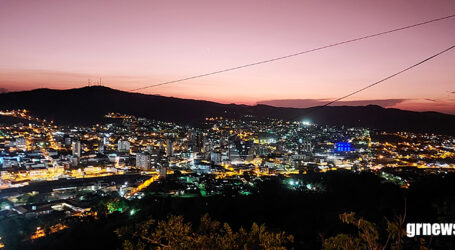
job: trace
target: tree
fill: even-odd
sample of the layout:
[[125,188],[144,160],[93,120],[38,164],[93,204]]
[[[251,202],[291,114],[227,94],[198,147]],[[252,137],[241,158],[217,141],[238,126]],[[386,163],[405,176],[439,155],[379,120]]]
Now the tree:
[[[385,242],[381,242],[380,232],[375,224],[362,218],[358,218],[354,212],[340,214],[340,220],[344,223],[352,225],[356,227],[358,231],[358,235],[356,236],[345,234],[338,234],[323,241],[323,249],[329,250],[334,249],[344,249],[348,250],[353,249],[392,249],[396,250],[403,249],[406,237],[406,232],[404,228],[404,224],[406,213],[402,216],[397,216],[395,221],[390,221],[386,218],[387,226],[385,230],[387,232],[387,236],[382,238],[387,240]],[[420,249],[428,249],[425,245],[425,241],[423,238],[419,238],[417,243]]]
[[182,216],[176,216],[172,215],[165,221],[157,221],[150,219],[144,222],[131,226],[124,227],[116,230],[117,235],[124,240],[123,247],[125,250],[134,249],[160,249],[164,248],[177,249],[287,249],[293,241],[293,236],[282,232],[275,233],[267,231],[265,225],[258,226],[255,222],[252,226],[250,231],[241,228],[236,232],[226,223],[221,223],[211,219],[208,215],[204,215],[201,219],[199,227],[194,229],[191,223],[185,222]]
[[354,212],[350,213],[344,213],[340,215],[340,220],[344,223],[354,225],[358,230],[358,237],[350,235],[344,234],[339,234],[324,241],[323,245],[324,249],[380,249],[379,237],[379,233],[374,223],[372,223],[362,218],[357,218]]

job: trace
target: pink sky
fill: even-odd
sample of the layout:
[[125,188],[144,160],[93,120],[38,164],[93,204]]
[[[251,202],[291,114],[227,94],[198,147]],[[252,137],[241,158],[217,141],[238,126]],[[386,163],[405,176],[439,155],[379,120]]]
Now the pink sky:
[[[129,90],[143,86],[209,72],[305,50],[336,42],[411,24],[455,13],[455,0],[431,0],[331,1],[318,0],[310,1],[213,1],[163,1],[139,0],[71,1],[1,0],[0,5],[0,87],[12,91],[45,87],[63,89],[85,86],[89,77],[95,82],[101,77],[105,85],[116,89]],[[385,77],[455,44],[455,18],[408,30],[308,54],[282,61],[165,86],[144,90],[143,93],[235,103],[254,104],[258,101],[284,99],[332,99],[346,94]],[[390,107],[415,110],[433,110],[455,114],[455,52],[451,51],[432,61],[352,97],[345,101],[363,100],[404,99]]]

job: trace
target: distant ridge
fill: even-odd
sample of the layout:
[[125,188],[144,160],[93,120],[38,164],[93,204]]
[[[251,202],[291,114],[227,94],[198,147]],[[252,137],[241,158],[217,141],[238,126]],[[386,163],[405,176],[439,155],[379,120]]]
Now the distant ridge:
[[52,120],[59,124],[85,125],[98,123],[104,121],[104,115],[110,112],[124,113],[159,120],[176,122],[182,124],[197,124],[206,117],[221,116],[229,118],[239,118],[246,115],[251,115],[258,119],[271,118],[290,120],[297,120],[308,119],[318,124],[356,126],[360,126],[378,129],[389,130],[424,132],[455,135],[455,116],[436,112],[416,112],[382,107],[374,105],[362,106],[332,106],[326,107],[305,115],[316,107],[302,109],[296,108],[284,108],[261,105],[250,106],[246,105],[224,104],[207,101],[177,98],[126,92],[101,86],[94,86],[66,90],[38,89],[29,91],[0,93],[0,110],[25,108],[41,118]]

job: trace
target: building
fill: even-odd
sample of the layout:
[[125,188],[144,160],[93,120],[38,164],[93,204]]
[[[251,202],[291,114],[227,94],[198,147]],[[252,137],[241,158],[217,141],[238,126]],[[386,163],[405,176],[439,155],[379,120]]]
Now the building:
[[117,150],[120,152],[129,152],[130,150],[130,142],[128,141],[123,140],[119,140],[118,142],[118,146]]
[[65,137],[64,140],[65,147],[69,147],[71,145],[72,141],[71,137]]
[[104,143],[104,139],[100,139],[99,141],[98,148],[98,152],[102,154],[104,154],[104,150],[105,148]]
[[345,142],[339,142],[335,144],[336,150],[336,151],[341,152],[348,152],[352,151],[351,143]]
[[244,160],[249,156],[250,150],[253,145],[253,141],[251,140],[246,141],[242,140],[236,140],[234,143],[236,149],[241,159]]
[[80,158],[81,156],[81,145],[80,141],[73,141],[72,144],[72,155]]
[[149,153],[145,152],[146,153],[138,153],[136,156],[136,167],[143,170],[149,170],[151,166],[151,158]]
[[241,161],[240,155],[238,150],[237,149],[234,145],[230,145],[228,153],[228,157],[230,161]]
[[264,132],[259,132],[258,137],[259,143],[262,144],[272,144],[277,142],[277,136],[275,134]]
[[302,140],[301,139],[301,143],[299,145],[299,149],[300,153],[311,153],[313,149],[312,143],[310,141]]
[[211,152],[211,162],[213,162],[215,164],[221,164],[221,152],[217,151],[213,151],[215,152]]
[[166,142],[166,153],[168,157],[173,156],[173,143],[172,141],[168,139]]
[[78,166],[79,162],[79,157],[75,156],[72,156],[70,159],[70,164],[73,168],[74,167]]
[[27,143],[26,139],[23,137],[18,137],[20,138],[16,138],[16,147],[22,149],[26,149]]
[[165,179],[167,175],[167,166],[163,166],[165,165],[161,166],[160,165],[159,172],[159,176],[161,179]]

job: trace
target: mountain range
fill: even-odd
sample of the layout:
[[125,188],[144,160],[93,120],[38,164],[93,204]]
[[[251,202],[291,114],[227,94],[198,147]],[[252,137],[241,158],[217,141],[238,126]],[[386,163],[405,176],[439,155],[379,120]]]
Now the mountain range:
[[304,108],[286,108],[263,105],[250,105],[222,104],[215,102],[150,95],[122,91],[100,86],[94,86],[64,90],[44,89],[37,89],[28,91],[0,93],[0,110],[17,109],[25,109],[30,110],[32,114],[44,119],[53,120],[58,124],[69,125],[83,125],[99,123],[105,120],[104,115],[111,112],[116,112],[159,120],[176,122],[183,125],[193,125],[198,124],[206,117],[222,116],[228,118],[254,117],[256,119],[274,118],[288,120],[308,120],[318,124],[334,125],[357,126],[386,130],[424,132],[455,135],[455,116],[436,112],[416,112],[382,107],[374,105],[362,106],[335,106]]

